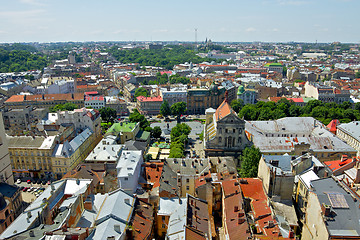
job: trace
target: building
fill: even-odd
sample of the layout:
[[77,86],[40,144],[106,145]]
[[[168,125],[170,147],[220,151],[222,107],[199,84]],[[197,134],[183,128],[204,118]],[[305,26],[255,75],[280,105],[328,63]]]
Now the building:
[[129,115],[129,111],[127,107],[127,103],[124,99],[116,97],[112,96],[114,97],[105,97],[105,107],[108,107],[113,109],[116,110],[117,116],[127,116]]
[[308,194],[304,225],[301,239],[360,239],[360,224],[358,220],[354,221],[360,213],[359,206],[359,196],[356,194],[342,182],[337,181],[332,178],[321,179],[313,180],[310,182],[312,187],[310,192]]
[[85,160],[85,159],[95,146],[96,142],[95,141],[95,134],[88,128],[79,133],[76,137],[69,141],[67,140],[60,144],[56,144],[52,156],[51,160],[52,164],[52,171],[54,175],[58,178],[62,178],[65,174],[73,169]]
[[283,72],[283,65],[280,63],[268,63],[264,65],[264,68],[269,72],[277,72],[282,74]]
[[341,125],[337,125],[336,132],[337,137],[338,137],[343,140],[352,147],[357,150],[357,156],[360,156],[360,121],[352,121],[354,122],[339,124]]
[[33,137],[29,136],[8,136],[7,139],[9,143],[9,149],[10,157],[14,175],[18,178],[26,177],[39,178],[49,178],[53,176],[52,173],[53,171],[51,158],[53,154],[54,150],[56,146],[56,137],[54,136],[45,137],[37,136]]
[[349,102],[350,100],[350,92],[347,90],[341,90],[334,87],[325,86],[318,83],[314,83],[306,82],[305,87],[305,92],[304,96],[314,98],[318,100],[322,101],[326,103],[330,102],[334,102],[338,104],[340,104],[344,102]]
[[120,122],[118,123],[114,123],[108,130],[105,135],[105,137],[109,136],[111,135],[116,137],[116,140],[118,144],[123,144],[127,141],[132,140],[140,140],[144,142],[148,142],[150,138],[150,134],[149,132],[140,130],[140,123],[124,122]]
[[273,212],[268,201],[268,198],[263,189],[262,180],[255,178],[248,178],[240,181],[240,187],[244,198],[245,206],[245,211],[248,216],[251,220],[252,236],[256,239],[294,239],[294,232],[290,229],[286,229],[284,225],[282,225],[280,230],[280,225],[274,217]]
[[168,230],[169,222],[171,216],[171,219],[182,218],[185,216],[185,212],[187,203],[187,198],[160,198],[158,206],[156,213],[156,223],[157,235],[160,237],[165,237],[166,234]]
[[143,158],[142,153],[141,151],[133,151],[123,150],[119,159],[116,166],[117,172],[117,176],[119,187],[125,191],[131,194],[135,193],[137,189],[139,183],[138,182],[140,176],[141,170],[141,166],[143,162]]
[[148,115],[156,115],[160,113],[160,108],[163,102],[163,98],[161,96],[153,97],[146,97],[140,96],[138,97],[137,98],[137,108],[141,114]]
[[204,148],[206,156],[215,156],[219,155],[223,156],[228,155],[239,155],[244,148],[251,145],[247,138],[245,134],[245,121],[239,118],[230,105],[226,98],[217,109],[216,111],[211,108],[206,110],[206,120],[204,128]]
[[99,111],[92,109],[88,109],[84,107],[85,108],[75,109],[72,111],[61,111],[57,113],[56,125],[57,123],[58,125],[65,124],[70,124],[68,123],[74,124],[74,127],[77,131],[78,129],[83,130],[89,128],[95,135],[96,141],[99,141],[101,136],[101,117]]
[[187,193],[188,194],[195,195],[195,182],[198,177],[205,172],[209,172],[211,167],[208,159],[192,159],[188,158],[182,159],[178,159],[176,158],[172,159],[168,158],[170,159],[166,159],[166,163],[165,165],[169,167],[176,175],[177,183],[179,190],[178,195],[179,193],[181,197],[185,197]]
[[13,108],[11,109],[18,108],[24,108],[28,106],[39,108],[44,108],[48,109],[55,106],[59,104],[64,104],[70,102],[75,104],[80,107],[84,107],[84,93],[69,93],[67,94],[53,94],[31,95],[14,95],[12,96],[4,102],[5,109]]
[[225,97],[225,88],[223,87],[219,87],[215,85],[213,85],[209,88],[202,88],[196,89],[198,88],[190,89],[188,90],[187,101],[187,110],[189,114],[204,114],[206,109],[209,108],[217,108],[223,101]]
[[14,184],[14,180],[12,171],[11,160],[9,151],[8,146],[8,141],[6,137],[5,132],[2,114],[0,111],[0,160],[1,164],[0,171],[0,180],[9,184]]
[[46,117],[48,113],[47,109],[41,108],[34,108],[30,106],[25,108],[19,109],[9,109],[3,113],[5,130],[11,135],[20,135],[24,134],[24,131],[32,131],[36,128],[36,124],[42,119]]
[[183,102],[187,103],[187,87],[185,86],[175,86],[177,87],[161,88],[160,91],[160,95],[165,102],[165,100],[169,103],[169,107],[170,106],[175,103],[179,102]]
[[100,109],[105,107],[105,100],[104,96],[85,96],[84,105],[87,108]]
[[135,197],[127,193],[121,189],[118,189],[109,193],[93,195],[86,199],[84,205],[84,211],[81,212],[79,220],[76,225],[77,228],[92,228],[87,239],[91,240],[104,239],[125,239],[126,235],[126,230],[131,220],[135,207],[136,200]]
[[246,104],[255,104],[257,100],[257,91],[255,89],[247,88],[247,89],[242,85],[240,85],[237,92],[237,99],[239,99],[243,100],[243,103]]
[[129,83],[125,85],[124,90],[124,96],[127,100],[128,101],[132,102],[133,100],[134,102],[134,98],[136,87],[134,84],[130,83]]
[[6,183],[2,182],[1,184],[0,182],[0,233],[2,233],[16,218],[21,212],[23,207],[22,206],[23,203],[22,200],[20,188],[14,185],[10,185]]
[[24,210],[0,236],[0,239],[12,239],[16,238],[21,239],[39,239],[43,238],[45,232],[61,228],[65,223],[69,227],[75,227],[73,222],[77,222],[80,217],[79,213],[83,211],[84,204],[82,199],[86,199],[89,194],[92,193],[92,181],[83,179],[65,179],[53,183],[41,193],[42,194]]
[[84,161],[87,163],[95,163],[112,164],[116,164],[117,162],[120,157],[121,153],[124,148],[124,145],[117,144],[115,136],[109,135],[101,140],[91,151]]
[[337,160],[344,154],[350,157],[356,155],[357,151],[353,148],[329,132],[323,124],[311,117],[286,117],[277,120],[269,121],[246,121],[245,128],[248,139],[252,141],[255,146],[259,148],[264,155],[282,155],[286,153],[290,155],[302,155],[309,152],[322,162],[324,161]]

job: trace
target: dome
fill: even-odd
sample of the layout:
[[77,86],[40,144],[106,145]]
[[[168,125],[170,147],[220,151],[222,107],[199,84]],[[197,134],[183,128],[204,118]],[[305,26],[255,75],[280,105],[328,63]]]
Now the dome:
[[242,94],[245,92],[245,89],[243,85],[240,85],[238,89],[237,95],[241,95]]

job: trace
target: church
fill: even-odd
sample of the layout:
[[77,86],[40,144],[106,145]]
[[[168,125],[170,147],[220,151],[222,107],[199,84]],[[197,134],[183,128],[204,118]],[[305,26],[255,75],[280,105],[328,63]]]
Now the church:
[[210,108],[206,110],[206,122],[204,128],[204,148],[206,156],[239,156],[244,148],[253,145],[247,138],[245,132],[245,121],[239,118],[236,113],[231,107],[226,96],[224,100],[217,109]]

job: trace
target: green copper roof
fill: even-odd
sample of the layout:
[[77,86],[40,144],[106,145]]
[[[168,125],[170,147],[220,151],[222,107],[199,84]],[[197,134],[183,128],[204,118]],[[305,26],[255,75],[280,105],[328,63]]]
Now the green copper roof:
[[245,92],[245,89],[243,85],[240,85],[238,89],[237,95],[241,95],[242,94]]
[[115,123],[110,127],[106,133],[106,134],[111,133],[128,132],[130,132],[135,128],[136,124],[137,123],[124,123],[124,121],[121,125],[121,123]]
[[280,63],[269,63],[265,64],[265,67],[270,67],[271,66],[275,67],[276,66],[280,67],[284,66]]

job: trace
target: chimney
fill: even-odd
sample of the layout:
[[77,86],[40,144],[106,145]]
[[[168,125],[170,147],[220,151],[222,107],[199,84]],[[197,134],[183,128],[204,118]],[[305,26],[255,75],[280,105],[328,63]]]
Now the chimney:
[[322,213],[325,217],[329,217],[331,213],[331,208],[330,206],[325,204],[324,202],[321,206]]
[[79,185],[80,185],[80,179],[76,179],[76,184]]
[[126,198],[125,200],[124,198],[124,202],[129,205],[130,203],[130,199]]
[[34,231],[32,230],[29,231],[29,236],[31,237],[35,237]]
[[28,212],[27,213],[27,217],[30,219],[32,216],[30,211]]

